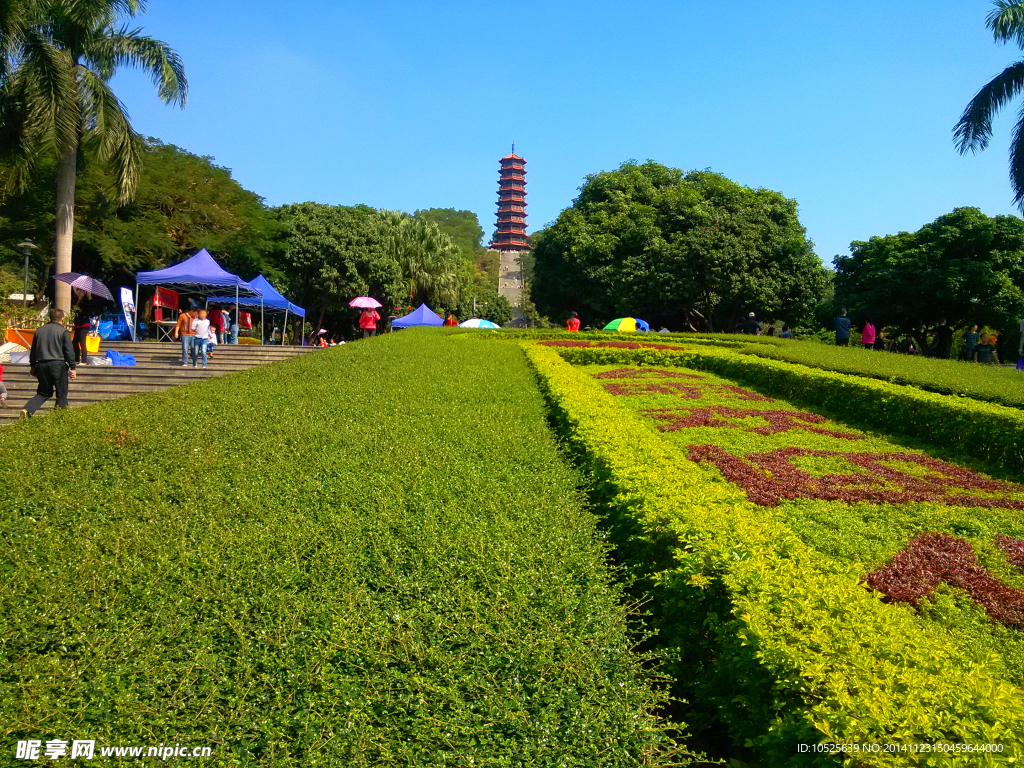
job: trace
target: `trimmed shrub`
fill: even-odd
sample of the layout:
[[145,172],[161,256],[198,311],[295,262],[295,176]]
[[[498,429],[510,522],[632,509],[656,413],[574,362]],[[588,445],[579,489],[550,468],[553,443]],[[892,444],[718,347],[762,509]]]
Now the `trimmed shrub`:
[[659,367],[678,366],[704,370],[745,383],[761,391],[797,404],[815,407],[849,424],[881,430],[889,434],[925,440],[943,453],[976,459],[987,463],[991,469],[1024,481],[1024,413],[1017,409],[970,399],[927,392],[915,387],[900,385],[712,348],[677,351],[647,349],[627,350],[604,348],[566,348],[558,351],[568,361],[581,364],[641,364]]
[[[810,549],[776,513],[750,503],[738,488],[724,482],[717,470],[689,462],[648,419],[627,409],[596,380],[567,364],[561,357],[623,361],[622,350],[556,350],[533,346],[527,351],[540,376],[563,433],[604,491],[612,526],[623,545],[618,551],[653,588],[654,616],[662,641],[675,648],[680,662],[676,675],[692,691],[695,704],[711,707],[728,727],[734,743],[748,746],[758,761],[771,766],[816,765],[841,761],[850,766],[934,765],[998,766],[1024,751],[1024,705],[1019,688],[1000,681],[990,662],[966,658],[952,641],[925,629],[909,610],[884,604],[879,593],[864,588],[860,566],[852,568]],[[1000,744],[1002,753],[916,752],[913,744]],[[856,753],[800,754],[798,744],[811,743],[859,745]],[[629,356],[657,359],[660,368],[671,364],[672,353],[634,350]],[[886,744],[904,745],[903,751],[884,752]],[[860,745],[883,745],[878,753],[860,749]]]
[[8,760],[18,739],[96,739],[99,744],[181,743],[215,748],[210,765],[325,766],[475,765],[480,766],[660,766],[683,758],[654,712],[666,699],[645,657],[635,653],[620,589],[610,578],[604,543],[577,490],[579,476],[564,462],[546,425],[546,408],[520,348],[413,330],[165,391],[54,414],[0,430],[0,531],[4,545],[0,557],[0,711]]

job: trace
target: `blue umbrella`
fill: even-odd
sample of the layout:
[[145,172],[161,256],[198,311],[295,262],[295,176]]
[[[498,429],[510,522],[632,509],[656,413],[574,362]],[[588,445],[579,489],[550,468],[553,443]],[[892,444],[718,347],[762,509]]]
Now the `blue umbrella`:
[[109,300],[113,301],[113,296],[104,284],[98,280],[87,275],[79,273],[69,272],[52,276],[55,280],[69,284],[72,288],[76,288],[82,291],[105,298]]

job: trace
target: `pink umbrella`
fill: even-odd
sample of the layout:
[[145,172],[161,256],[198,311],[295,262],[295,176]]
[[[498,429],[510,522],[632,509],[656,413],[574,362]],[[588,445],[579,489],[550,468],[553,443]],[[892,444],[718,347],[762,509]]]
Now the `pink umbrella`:
[[360,296],[348,303],[350,307],[370,309],[380,308],[383,304],[370,297]]
[[97,295],[112,301],[113,298],[110,292],[103,283],[96,279],[84,274],[70,272],[54,275],[52,279],[62,282],[67,283],[72,287],[92,294]]

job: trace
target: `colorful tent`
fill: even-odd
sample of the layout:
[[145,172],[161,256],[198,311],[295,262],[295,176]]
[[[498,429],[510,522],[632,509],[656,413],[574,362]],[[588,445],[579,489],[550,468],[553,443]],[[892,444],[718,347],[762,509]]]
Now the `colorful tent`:
[[444,320],[440,317],[424,303],[415,310],[409,314],[392,322],[392,328],[406,328],[416,326],[442,326]]
[[629,317],[624,318],[619,318],[612,321],[605,326],[603,330],[626,332],[636,332],[634,331],[650,332],[649,324],[640,319]]

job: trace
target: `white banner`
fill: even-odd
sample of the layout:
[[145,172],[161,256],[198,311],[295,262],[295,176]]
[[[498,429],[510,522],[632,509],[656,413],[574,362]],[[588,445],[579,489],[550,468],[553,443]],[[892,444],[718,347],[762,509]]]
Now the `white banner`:
[[125,318],[130,330],[132,340],[135,341],[135,319],[136,309],[134,303],[133,293],[131,289],[126,287],[120,287],[120,296]]

